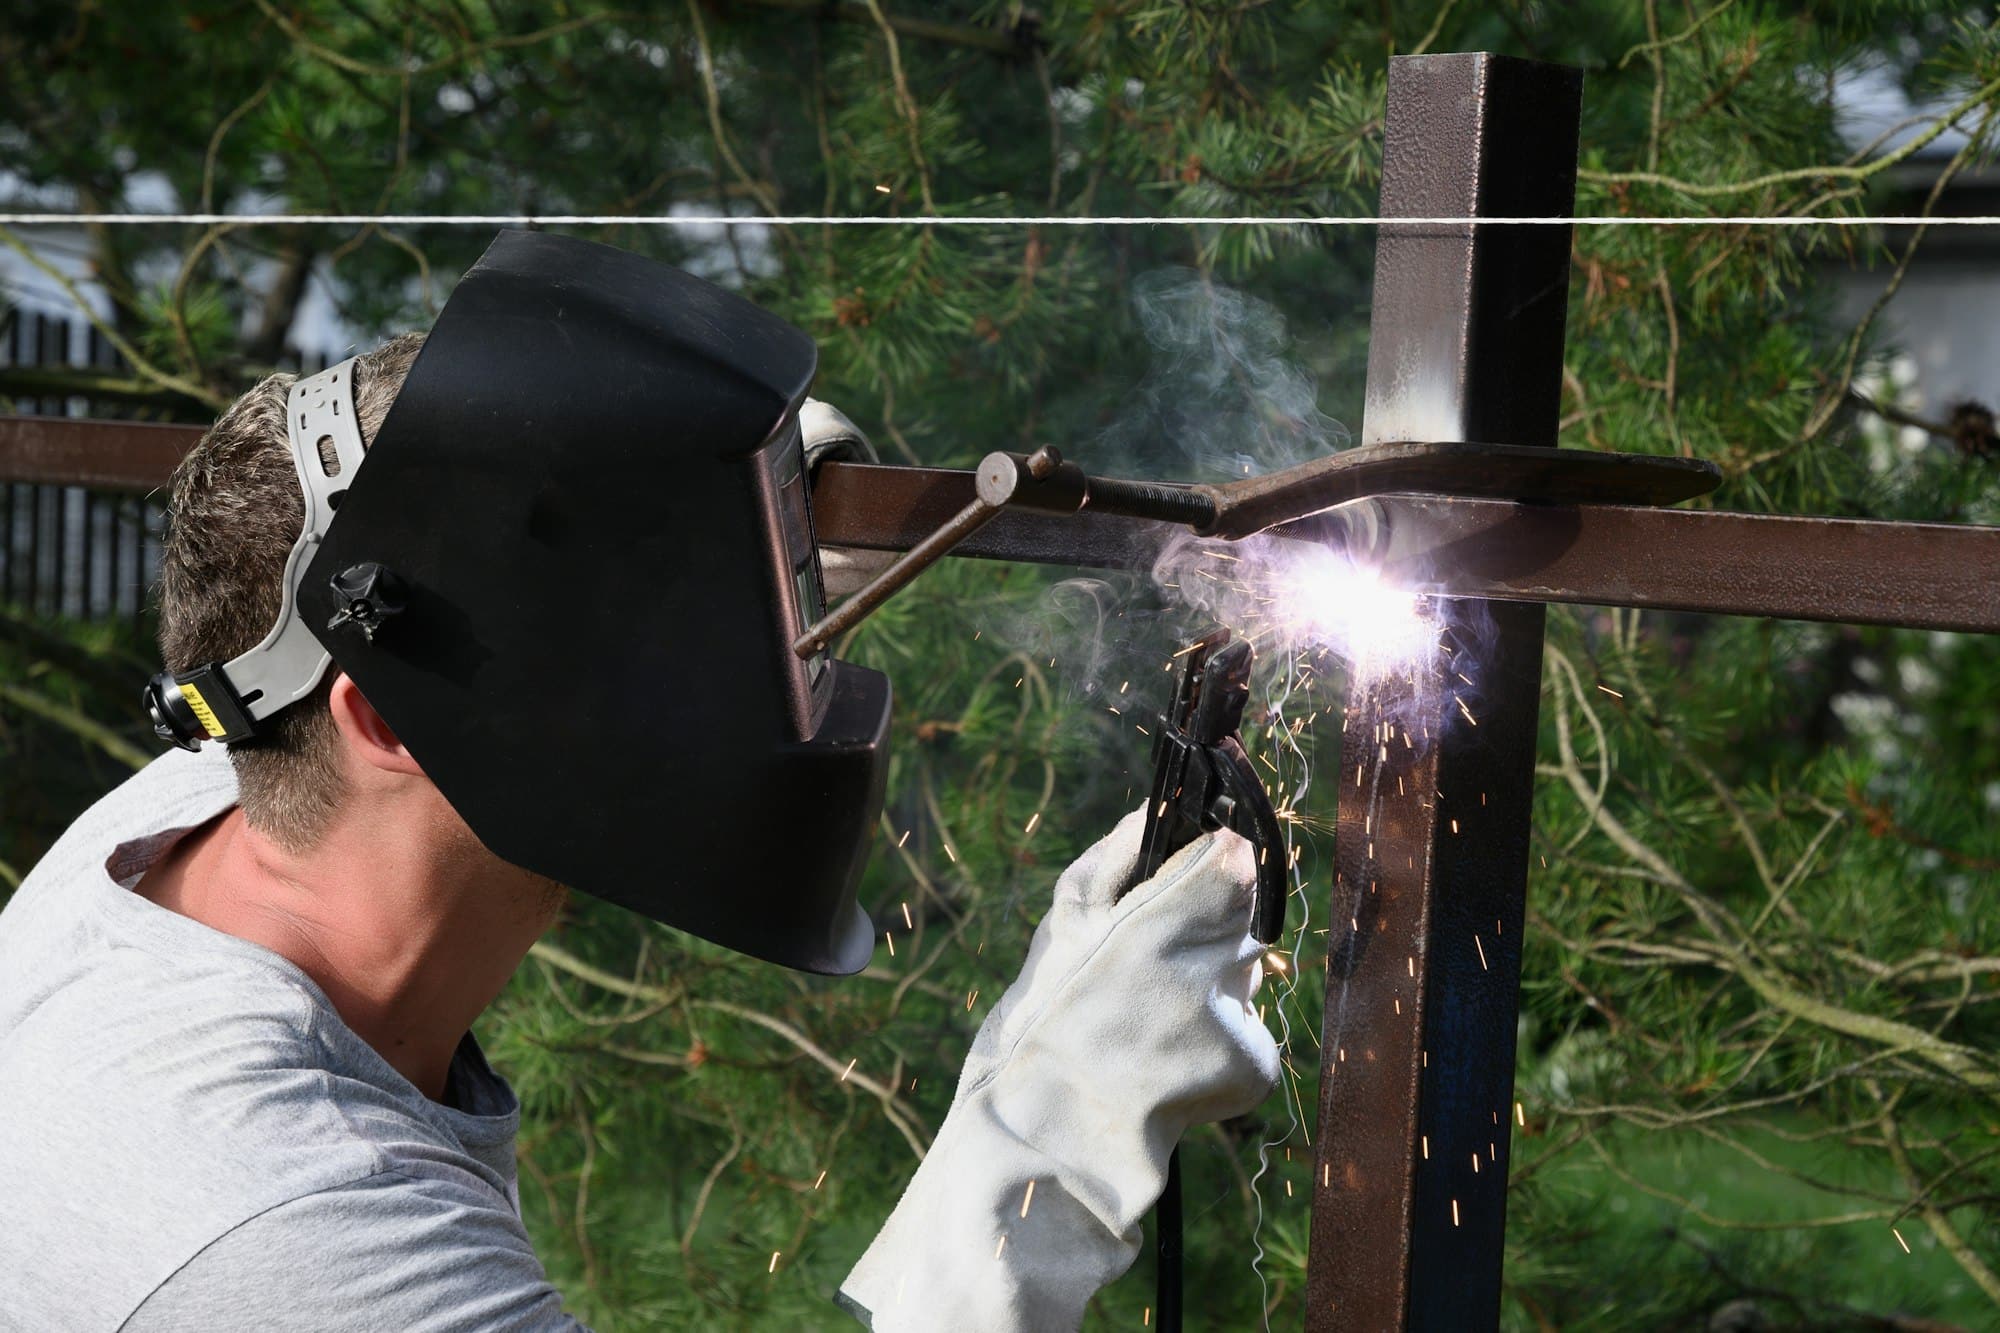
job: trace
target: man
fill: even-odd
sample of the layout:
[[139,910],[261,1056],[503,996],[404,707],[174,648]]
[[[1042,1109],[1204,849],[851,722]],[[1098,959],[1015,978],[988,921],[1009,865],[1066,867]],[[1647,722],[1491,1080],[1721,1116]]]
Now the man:
[[[558,1329],[572,1326],[521,1225],[512,1154],[519,1107],[468,1031],[558,911],[562,879],[733,946],[824,972],[860,967],[873,934],[853,904],[850,866],[791,880],[735,844],[676,879],[673,858],[708,835],[631,813],[575,837],[575,827],[624,801],[678,799],[671,786],[715,754],[652,755],[598,789],[590,776],[627,760],[617,744],[690,735],[676,700],[632,699],[631,679],[671,673],[671,657],[606,661],[606,644],[649,641],[648,611],[610,594],[675,526],[637,523],[607,537],[599,506],[628,506],[618,422],[593,420],[663,379],[682,397],[664,415],[699,444],[686,458],[752,459],[757,503],[778,503],[802,456],[797,420],[810,370],[787,326],[669,270],[570,241],[504,238],[460,286],[428,345],[407,336],[310,380],[267,379],[227,411],[176,472],[161,592],[162,649],[171,671],[151,692],[164,727],[229,743],[162,757],[83,815],[21,886],[0,921],[0,1327],[25,1329]],[[1247,933],[1253,872],[1247,845],[1227,833],[1198,840],[1122,899],[1139,851],[1136,815],[1064,874],[1023,973],[981,1029],[949,1117],[891,1221],[842,1287],[841,1303],[879,1330],[1074,1328],[1091,1293],[1129,1266],[1172,1145],[1189,1124],[1247,1112],[1276,1080],[1276,1052],[1253,1007],[1260,949]],[[810,716],[751,778],[782,803],[791,763],[813,764],[802,792],[837,808],[874,749],[828,729],[875,696],[839,662],[791,667]],[[510,673],[548,681],[577,712],[626,707],[631,716],[544,725]],[[494,453],[427,474],[429,453],[483,432]],[[564,605],[522,594],[557,575],[581,585]],[[744,936],[723,895],[744,896],[764,933]],[[539,774],[540,828],[510,828]],[[387,557],[350,564],[342,538]],[[839,434],[837,414],[814,413],[814,435]]]

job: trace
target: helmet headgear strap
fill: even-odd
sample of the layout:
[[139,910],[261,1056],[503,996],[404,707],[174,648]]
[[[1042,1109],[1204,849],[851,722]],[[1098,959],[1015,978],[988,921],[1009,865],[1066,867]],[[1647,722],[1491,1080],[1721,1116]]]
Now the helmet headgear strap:
[[145,703],[159,737],[191,750],[207,739],[231,743],[256,735],[257,724],[312,692],[330,665],[330,655],[298,613],[298,588],[365,453],[354,399],[353,358],[313,375],[297,379],[288,391],[286,417],[290,449],[304,500],[304,523],[284,568],[281,607],[275,624],[260,643],[228,661],[205,664],[185,672],[160,672],[146,686]]

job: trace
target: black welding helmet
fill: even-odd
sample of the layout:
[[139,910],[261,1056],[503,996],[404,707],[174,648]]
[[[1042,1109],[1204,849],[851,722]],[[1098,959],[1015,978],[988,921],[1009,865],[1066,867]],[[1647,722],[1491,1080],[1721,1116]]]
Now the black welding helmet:
[[742,953],[817,973],[853,973],[868,961],[873,931],[854,894],[882,799],[891,691],[884,675],[820,655],[800,661],[790,643],[824,609],[797,416],[817,366],[814,341],[790,324],[692,275],[618,250],[546,233],[503,232],[453,292],[297,583],[297,615],[387,722],[475,834],[500,858]]

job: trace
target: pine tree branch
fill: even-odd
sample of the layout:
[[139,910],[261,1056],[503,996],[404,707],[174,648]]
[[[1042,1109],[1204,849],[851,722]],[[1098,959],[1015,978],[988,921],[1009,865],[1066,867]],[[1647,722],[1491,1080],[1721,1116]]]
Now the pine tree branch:
[[1878,1085],[1871,1082],[1867,1087],[1882,1110],[1879,1122],[1889,1154],[1898,1172],[1917,1200],[1913,1206],[1940,1244],[1991,1301],[2000,1305],[2000,1276],[1974,1251],[1953,1225],[1944,1211],[1926,1198],[1922,1181],[1911,1158],[1899,1125]]
[[154,757],[120,736],[114,730],[79,711],[28,688],[0,680],[0,698],[20,709],[64,729],[118,761],[136,770],[146,767]]
[[898,1106],[896,1090],[859,1072],[852,1060],[843,1066],[797,1028],[765,1013],[725,1001],[709,999],[690,1000],[691,1006],[726,1014],[777,1034],[815,1062],[836,1075],[840,1083],[850,1083],[876,1097],[881,1104],[885,1116],[905,1139],[919,1160],[925,1156],[930,1133],[918,1116]]
[[228,406],[228,400],[201,385],[159,369],[102,317],[68,277],[20,239],[12,228],[0,227],[0,241],[20,255],[45,276],[56,282],[86,318],[142,378],[162,388],[186,396],[218,413]]
[[[901,14],[887,15],[885,21],[894,32],[914,39],[984,51],[1001,56],[1024,57],[1046,48],[1047,43],[1033,14],[1023,8],[1009,25],[1003,28],[969,26]],[[857,24],[877,24],[877,18],[867,3],[820,0],[724,0],[724,4],[785,11]]]
[[1951,128],[1960,117],[1989,103],[2000,91],[2000,79],[1994,79],[1937,118],[1928,129],[1899,148],[1873,161],[1857,165],[1831,164],[1773,172],[1735,182],[1704,184],[1662,175],[1654,171],[1608,172],[1589,169],[1578,170],[1578,179],[1606,185],[1633,184],[1654,185],[1694,197],[1717,197],[1750,192],[1788,183],[1830,180],[1866,181],[1922,151]]

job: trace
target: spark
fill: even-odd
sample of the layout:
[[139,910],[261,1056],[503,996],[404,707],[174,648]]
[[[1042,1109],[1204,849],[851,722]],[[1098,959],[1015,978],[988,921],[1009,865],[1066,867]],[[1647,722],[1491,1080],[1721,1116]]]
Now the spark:
[[911,830],[905,830],[899,838],[896,845],[900,849],[905,846],[910,836]]
[[774,1273],[780,1259],[781,1251],[773,1251],[767,1271],[769,1273]]
[[892,932],[885,930],[884,934],[889,953],[892,958],[895,956],[895,951]]
[[1480,1160],[1475,1150],[1471,1155],[1472,1167],[1474,1174],[1478,1174],[1480,1169]]
[[1597,689],[1615,698],[1622,700],[1625,696],[1620,692],[1599,682],[1596,686]]
[[828,1174],[828,1170],[824,1169],[819,1174],[812,1187],[814,1191],[819,1190],[826,1179]]
[[1474,726],[1478,725],[1476,719],[1466,705],[1462,698],[1455,698],[1454,701],[1467,719]]
[[1263,960],[1268,970],[1273,973],[1281,976],[1286,974],[1290,971],[1291,965],[1290,959],[1283,953],[1274,949],[1266,951]]
[[1906,1253],[1912,1253],[1911,1249],[1906,1240],[1902,1237],[1899,1229],[1893,1226],[1891,1227],[1892,1233],[1905,1252]]
[[1519,1126],[1525,1128],[1525,1115],[1523,1103],[1517,1100],[1514,1107],[1516,1121]]
[[904,900],[901,904],[902,914],[908,929],[914,929],[913,921],[908,901]]
[[971,1010],[976,1002],[979,992],[976,987],[969,992],[966,1003],[966,1008],[968,1012]]
[[1121,695],[1127,692],[1129,685],[1129,680],[1121,682],[1119,692]]
[[1041,812],[1037,811],[1032,814],[1028,821],[1024,830],[1024,834],[1028,835],[1032,835],[1041,818]]
[[995,1261],[999,1259],[1006,1243],[1007,1237],[1003,1234],[1000,1238],[995,1250],[994,1257]]
[[843,1071],[838,1081],[844,1083],[852,1073],[858,1061],[858,1057],[851,1060]]
[[1451,1203],[1454,1228],[1460,1226],[1460,1211],[1458,1201],[1454,1198]]
[[976,630],[973,636],[973,641],[977,641],[983,632],[984,631]]
[[1122,716],[1121,710],[1114,706],[1107,705],[1107,710],[1115,716]]
[[876,192],[887,194],[891,194],[891,187],[885,184],[876,184],[874,188]]
[[1421,1146],[1422,1156],[1424,1160],[1429,1160],[1430,1154],[1429,1155],[1428,1136],[1424,1134],[1421,1138]]
[[1036,1181],[1032,1179],[1027,1184],[1023,1202],[1019,1214],[1023,1220],[1027,1217],[1034,1193]]
[[942,844],[948,857],[953,864],[957,864],[957,859],[955,851],[950,843],[947,841]]
[[1150,1327],[1150,1319],[1152,1311],[1150,1306],[1146,1306],[1142,1318],[1142,1327]]
[[1482,965],[1482,970],[1490,970],[1479,935],[1475,934],[1475,943]]

